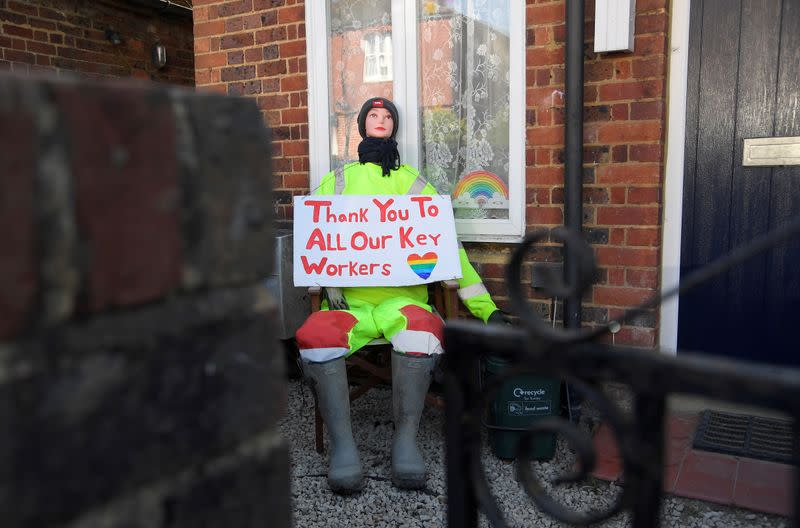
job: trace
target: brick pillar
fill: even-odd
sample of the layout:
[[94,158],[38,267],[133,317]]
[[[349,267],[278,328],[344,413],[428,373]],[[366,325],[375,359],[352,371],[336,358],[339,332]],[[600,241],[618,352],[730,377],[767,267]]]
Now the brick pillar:
[[284,365],[272,339],[275,304],[261,285],[273,262],[272,224],[268,135],[253,101],[140,85],[30,80],[0,75],[0,139],[6,147],[0,153],[4,176],[0,181],[0,237],[5,243],[0,268],[0,413],[6,429],[0,440],[0,515],[4,526],[140,526],[144,527],[237,526],[289,526],[288,455],[276,425],[285,405]]

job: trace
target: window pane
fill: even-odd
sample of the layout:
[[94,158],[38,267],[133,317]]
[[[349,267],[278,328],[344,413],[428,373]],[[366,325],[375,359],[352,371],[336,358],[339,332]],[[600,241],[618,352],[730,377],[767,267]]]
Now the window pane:
[[509,64],[509,0],[418,0],[420,71],[420,106],[423,174],[442,194],[452,194],[455,218],[509,218],[508,182],[509,164],[509,107],[510,93]]
[[[358,158],[357,147],[361,140],[356,122],[356,118],[361,106],[366,99],[377,96],[392,98],[392,80],[389,69],[385,73],[379,71],[377,62],[381,47],[380,43],[384,35],[391,35],[391,0],[328,0],[328,11],[330,18],[329,51],[329,77],[331,81],[330,94],[331,170]],[[391,56],[389,51],[385,58],[391,62]]]

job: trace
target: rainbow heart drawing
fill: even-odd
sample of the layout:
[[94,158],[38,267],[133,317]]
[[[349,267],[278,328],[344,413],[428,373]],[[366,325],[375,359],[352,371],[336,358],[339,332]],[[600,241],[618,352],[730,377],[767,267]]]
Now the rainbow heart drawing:
[[431,274],[438,260],[438,255],[433,252],[428,252],[421,256],[415,253],[410,254],[407,258],[407,262],[414,273],[423,279],[427,279]]

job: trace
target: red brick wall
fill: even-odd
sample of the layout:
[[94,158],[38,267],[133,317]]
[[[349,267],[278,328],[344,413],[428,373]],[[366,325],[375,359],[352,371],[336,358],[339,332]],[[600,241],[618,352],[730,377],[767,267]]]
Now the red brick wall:
[[[89,78],[134,77],[190,86],[194,84],[192,21],[190,17],[165,14],[124,0],[98,0],[90,2],[82,0],[0,0],[0,69],[26,73],[39,72],[74,72]],[[161,69],[154,68],[150,58],[152,45],[157,39],[167,47],[167,65]],[[123,41],[120,45],[113,45],[105,38],[106,27],[112,27],[118,31]]]
[[309,164],[308,151],[307,90],[305,24],[304,4],[299,0],[194,0],[195,78],[198,89],[255,97],[263,113],[265,122],[272,129],[273,169],[277,220],[284,222],[291,218],[290,206],[293,195],[307,193]]
[[[587,325],[602,323],[615,316],[624,307],[639,303],[658,289],[664,141],[668,0],[637,0],[635,52],[594,54],[592,50],[593,26],[593,1],[587,1],[585,68],[585,148],[584,223],[587,237],[593,244],[600,268],[599,282],[585,298],[583,319]],[[287,222],[291,217],[291,196],[308,192],[307,78],[306,73],[303,0],[195,0],[196,86],[211,90],[257,97],[267,124],[273,128],[277,217]],[[564,0],[527,0],[526,151],[526,221],[529,229],[563,224],[563,151],[564,55],[565,47]],[[499,305],[508,302],[502,274],[513,244],[467,244],[471,256]],[[657,336],[657,314],[653,312],[620,329],[615,342],[653,347]],[[558,260],[558,248],[542,248],[530,257],[534,260]],[[543,314],[549,313],[549,301],[529,290]],[[530,270],[522,275],[529,280]]]
[[[634,53],[592,53],[594,2],[587,2],[584,83],[584,176],[583,203],[585,232],[592,243],[600,270],[600,277],[590,295],[585,296],[583,319],[586,324],[601,323],[617,316],[622,308],[641,303],[659,289],[663,157],[665,137],[668,0],[637,0],[636,5],[636,31]],[[527,221],[530,226],[563,224],[563,123],[564,57],[566,33],[564,22],[564,1],[528,1],[526,17],[527,23]],[[657,342],[657,313],[653,312],[622,328],[615,342],[652,347]]]
[[290,206],[293,195],[308,192],[308,139],[305,16],[303,2],[298,0],[194,0],[195,76],[197,89],[255,97],[263,113],[265,122],[272,130],[273,168],[277,220],[282,223],[291,218]]

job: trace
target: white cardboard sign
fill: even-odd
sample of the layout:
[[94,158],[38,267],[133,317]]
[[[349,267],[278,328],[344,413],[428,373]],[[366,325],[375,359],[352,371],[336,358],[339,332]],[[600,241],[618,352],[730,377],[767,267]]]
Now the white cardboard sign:
[[295,286],[401,286],[434,282],[462,277],[451,199],[448,195],[385,195],[355,196],[351,195],[319,196],[294,196],[293,277]]

